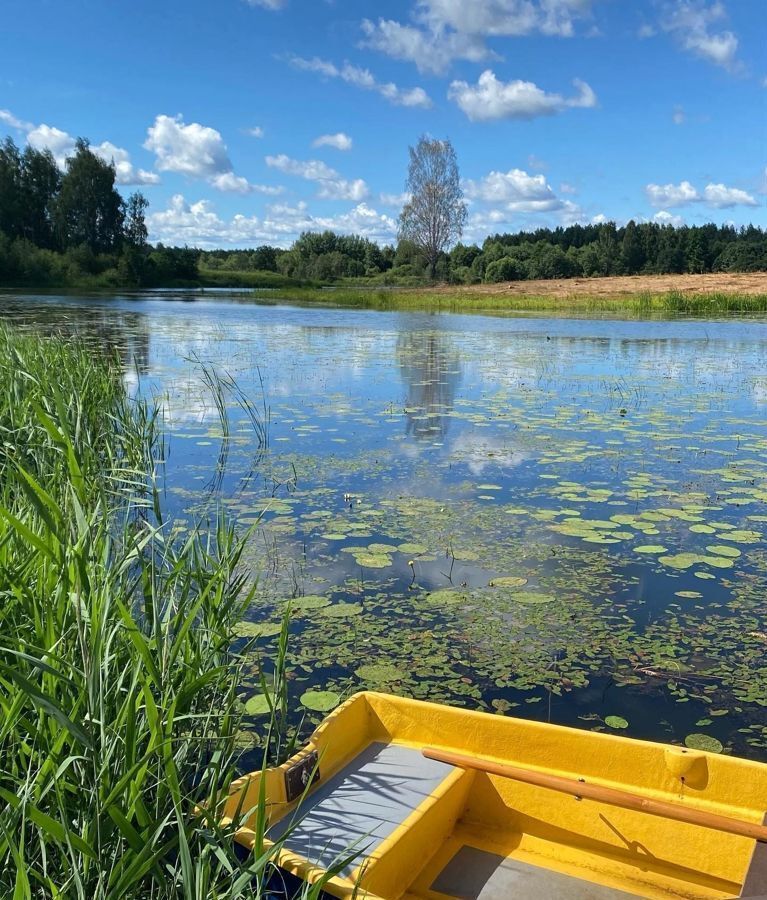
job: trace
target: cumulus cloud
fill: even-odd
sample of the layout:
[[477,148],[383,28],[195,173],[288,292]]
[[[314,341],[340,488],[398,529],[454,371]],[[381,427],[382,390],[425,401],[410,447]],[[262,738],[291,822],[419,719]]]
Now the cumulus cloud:
[[256,126],[249,128],[245,129],[245,133],[252,137],[259,139],[264,138],[264,129],[260,126]]
[[596,95],[588,84],[580,80],[573,81],[578,93],[572,97],[566,98],[559,94],[546,92],[533,83],[519,80],[505,82],[499,81],[491,70],[486,70],[480,75],[476,85],[471,85],[464,81],[452,81],[447,96],[455,102],[471,121],[486,121],[502,119],[528,119],[560,113],[570,108],[594,108],[597,104]]
[[104,141],[100,145],[91,145],[91,150],[105,161],[113,164],[116,172],[116,182],[121,185],[148,185],[160,183],[160,176],[156,173],[139,168],[135,168],[131,161],[128,151],[115,145],[108,141]]
[[28,144],[38,150],[49,149],[55,159],[58,166],[63,169],[67,158],[73,155],[75,150],[75,138],[66,132],[53,126],[41,124],[28,131],[27,136]]
[[411,15],[412,25],[380,17],[376,23],[366,18],[362,24],[365,45],[398,59],[414,62],[420,70],[438,73],[444,72],[455,59],[476,62],[499,57],[486,46],[486,38],[520,36],[535,33],[568,37],[574,34],[576,21],[591,14],[591,0],[418,0]]
[[466,197],[471,200],[479,200],[495,203],[506,203],[508,209],[515,211],[530,212],[544,212],[562,208],[563,202],[557,197],[543,175],[531,175],[523,170],[514,168],[506,172],[492,171],[479,181],[467,180],[464,186]]
[[207,180],[216,190],[241,194],[255,192],[269,193],[276,190],[249,183],[247,179],[234,173],[226,145],[220,132],[213,128],[196,123],[185,124],[181,115],[172,116],[158,115],[148,130],[144,148],[154,153],[156,157],[156,168],[161,171],[168,171],[194,178]]
[[680,206],[699,201],[702,197],[689,181],[683,181],[676,185],[671,183],[663,185],[650,183],[646,186],[645,191],[651,204],[657,207],[669,207]]
[[320,160],[311,160],[303,161],[294,159],[284,154],[273,156],[266,156],[267,165],[288,174],[318,183],[318,197],[325,199],[350,200],[357,202],[366,198],[369,192],[366,182],[361,179],[349,180],[345,179],[336,171]]
[[321,147],[326,146],[334,148],[341,151],[348,151],[352,149],[353,143],[352,139],[342,131],[338,133],[321,135],[312,142],[312,146],[317,147]]
[[672,183],[663,185],[653,184],[648,184],[645,189],[646,194],[651,204],[657,207],[677,207],[689,205],[695,203],[704,203],[718,209],[730,208],[739,205],[755,207],[760,205],[756,199],[744,190],[736,188],[729,187],[722,183],[709,183],[702,192],[697,189],[688,181],[683,181],[676,185]]
[[385,206],[390,207],[401,208],[412,199],[412,195],[408,192],[404,192],[399,194],[382,192],[379,197],[380,203]]
[[378,82],[369,70],[346,63],[339,67],[333,63],[316,57],[309,59],[293,56],[288,60],[294,68],[305,71],[315,72],[327,78],[337,78],[362,89],[376,92],[394,105],[417,108],[429,108],[433,103],[422,87],[402,89],[392,82],[384,83]]
[[675,215],[665,210],[661,210],[653,216],[652,221],[657,224],[663,225],[667,225],[675,227],[681,227],[684,223],[684,218],[679,215]]
[[709,183],[704,190],[704,199],[710,205],[718,209],[729,208],[740,205],[755,207],[760,205],[756,199],[745,191],[740,189],[728,187],[721,183]]
[[197,178],[207,178],[233,170],[226,146],[220,133],[216,129],[196,123],[185,124],[181,115],[174,116],[158,115],[153,125],[149,127],[144,147],[156,155],[158,170],[178,173]]
[[660,23],[662,29],[673,36],[683,49],[707,61],[731,70],[737,67],[738,37],[730,30],[717,30],[716,25],[727,16],[725,5],[718,0],[709,3],[704,0],[675,0],[666,4]]
[[174,244],[186,244],[199,247],[246,246],[264,242],[287,247],[304,231],[323,231],[329,229],[339,233],[359,234],[377,241],[392,241],[396,235],[396,221],[389,216],[380,213],[365,203],[360,203],[344,213],[331,217],[316,217],[311,215],[305,202],[300,202],[293,206],[282,204],[268,205],[263,217],[238,214],[227,220],[220,218],[209,201],[203,200],[189,204],[182,195],[175,195],[166,209],[149,215],[147,221],[151,240]]

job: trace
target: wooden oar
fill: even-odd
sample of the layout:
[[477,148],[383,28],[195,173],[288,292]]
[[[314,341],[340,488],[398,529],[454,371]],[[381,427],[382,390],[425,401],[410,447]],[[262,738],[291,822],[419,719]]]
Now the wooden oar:
[[623,808],[734,834],[767,843],[767,826],[745,822],[717,814],[685,807],[679,804],[665,801],[648,799],[633,793],[591,784],[577,780],[498,763],[489,760],[444,751],[434,748],[425,748],[422,752],[425,757],[466,769],[472,769],[569,794],[579,798],[587,798]]

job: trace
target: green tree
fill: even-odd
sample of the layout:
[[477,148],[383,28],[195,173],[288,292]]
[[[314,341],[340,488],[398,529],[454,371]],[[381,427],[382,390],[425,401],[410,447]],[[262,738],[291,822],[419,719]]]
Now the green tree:
[[11,237],[19,236],[22,211],[22,200],[21,157],[18,147],[9,136],[0,146],[0,231]]
[[145,220],[145,213],[149,204],[141,192],[134,192],[129,196],[125,206],[123,234],[125,240],[128,245],[135,248],[143,249],[147,243],[148,233]]
[[460,237],[467,217],[467,207],[464,203],[455,151],[450,141],[434,139],[422,135],[415,148],[409,148],[410,158],[406,188],[412,199],[405,204],[399,218],[399,238],[409,240],[417,246],[426,260],[432,280],[441,253]]
[[111,252],[119,248],[123,237],[124,203],[115,186],[115,168],[98,157],[91,151],[87,140],[81,138],[77,140],[75,155],[67,159],[66,168],[55,210],[55,225],[62,243],[66,248],[85,244],[95,253]]

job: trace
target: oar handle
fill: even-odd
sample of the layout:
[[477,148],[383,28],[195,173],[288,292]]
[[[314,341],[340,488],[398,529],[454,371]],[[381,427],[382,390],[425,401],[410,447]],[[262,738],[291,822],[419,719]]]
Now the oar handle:
[[677,803],[649,799],[633,793],[592,784],[577,780],[498,763],[491,760],[444,751],[434,748],[425,748],[422,752],[425,757],[466,769],[472,769],[569,794],[578,798],[586,798],[620,807],[741,836],[767,843],[767,827],[696,809],[689,808]]

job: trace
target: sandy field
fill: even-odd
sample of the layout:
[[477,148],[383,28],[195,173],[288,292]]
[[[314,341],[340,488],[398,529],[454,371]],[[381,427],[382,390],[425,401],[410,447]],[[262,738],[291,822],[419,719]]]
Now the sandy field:
[[[648,292],[656,294],[674,291],[691,294],[722,293],[767,294],[767,273],[754,273],[740,274],[718,273],[697,275],[649,275],[526,281],[469,286],[460,288],[462,294],[471,292],[516,295],[531,295],[561,297],[570,297],[574,295],[601,296],[629,295]],[[446,286],[443,290],[454,292],[456,288]]]

